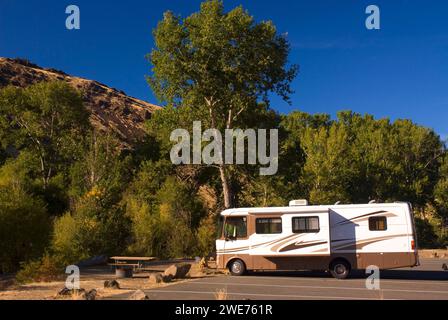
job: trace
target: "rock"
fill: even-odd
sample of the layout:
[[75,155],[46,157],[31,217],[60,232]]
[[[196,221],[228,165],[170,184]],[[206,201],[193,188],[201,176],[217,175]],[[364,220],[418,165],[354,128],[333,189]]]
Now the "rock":
[[164,275],[167,276],[171,276],[172,279],[181,279],[185,278],[191,267],[191,264],[185,263],[181,263],[183,264],[172,265],[165,270]]
[[172,281],[173,277],[170,275],[162,275],[162,280],[164,283],[168,283]]
[[129,298],[129,300],[149,300],[149,297],[141,290],[136,290]]
[[96,300],[97,292],[95,289],[90,290],[88,293],[85,294],[85,300]]
[[104,288],[120,289],[119,283],[115,280],[106,280],[104,283]]
[[64,296],[71,295],[72,290],[69,289],[65,287],[63,289],[59,291],[57,295],[60,296]]
[[82,289],[69,289],[65,287],[66,288],[64,288],[58,292],[57,297],[69,298],[83,300],[86,298],[86,290],[81,288]]
[[149,278],[149,282],[152,284],[157,284],[162,282],[163,281],[163,277],[162,274],[158,273],[152,273]]
[[187,275],[189,277],[195,278],[196,277],[202,277],[206,275],[205,270],[206,272],[206,268],[199,262],[192,265]]
[[448,267],[447,264],[443,264],[442,267],[442,268],[444,271],[448,271]]
[[65,287],[57,293],[59,294],[57,295],[62,296],[70,296],[76,294],[81,294],[85,293],[85,289],[69,289]]
[[176,265],[172,265],[166,269],[163,274],[163,275],[168,276],[166,275],[171,275],[173,277],[176,275],[177,271],[177,267]]
[[185,263],[178,266],[178,272],[175,277],[176,278],[180,279],[185,278],[191,268],[191,264]]

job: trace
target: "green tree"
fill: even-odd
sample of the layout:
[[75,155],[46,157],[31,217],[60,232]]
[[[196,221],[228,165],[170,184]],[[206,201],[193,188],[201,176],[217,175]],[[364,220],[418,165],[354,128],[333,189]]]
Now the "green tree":
[[0,272],[7,272],[16,271],[21,263],[41,256],[49,241],[51,223],[46,210],[44,202],[30,192],[30,181],[27,177],[27,172],[20,161],[8,161],[0,170]]
[[[269,103],[268,92],[275,92],[286,100],[291,92],[290,83],[298,71],[296,66],[287,67],[287,59],[289,51],[289,45],[284,35],[278,35],[275,27],[272,22],[264,22],[256,23],[253,17],[241,7],[225,12],[221,1],[213,0],[203,2],[199,11],[182,20],[170,12],[166,12],[163,19],[154,31],[156,47],[148,57],[153,66],[153,75],[147,79],[158,98],[174,107],[188,109],[191,119],[206,119],[208,127],[222,130],[235,127],[244,128],[243,118],[251,115],[259,106],[259,100]],[[223,191],[224,208],[232,205],[232,193],[227,166],[221,163],[218,167]]]
[[[445,151],[445,153],[441,167],[440,166],[439,179],[435,189],[435,200],[438,205],[448,211],[448,152]],[[446,216],[448,219],[448,212],[446,212]]]
[[70,169],[70,182],[69,194],[75,200],[89,193],[95,193],[99,194],[104,207],[117,203],[121,200],[122,193],[128,186],[133,174],[132,161],[131,156],[124,156],[121,151],[119,145],[119,141],[107,133],[100,133],[94,131],[88,138],[88,145],[87,149],[78,161],[73,164]]
[[59,258],[68,263],[73,263],[99,254],[121,254],[129,244],[127,240],[131,232],[130,227],[130,221],[126,215],[122,197],[131,179],[132,171],[129,167],[131,162],[130,158],[122,156],[117,141],[107,134],[98,134],[94,132],[88,138],[88,148],[82,158],[71,166],[69,193],[71,197],[71,209],[55,222],[52,248]]
[[327,203],[334,203],[338,201],[342,201],[349,202],[351,198],[349,192],[351,185],[351,180],[353,173],[350,158],[347,156],[349,151],[348,138],[348,134],[345,126],[334,122],[329,128],[323,127],[315,129],[309,127],[305,129],[301,142],[306,158],[303,175],[299,183],[302,183],[308,187],[309,199],[312,203],[320,204]]
[[91,257],[104,254],[109,255],[114,255],[123,253],[128,244],[126,240],[129,236],[130,232],[130,221],[127,219],[121,206],[117,205],[106,207],[102,206],[101,195],[93,192],[87,194],[76,202],[75,208],[55,220],[54,231],[51,250],[66,264],[72,264]]
[[81,95],[65,82],[43,82],[24,88],[7,87],[0,90],[0,130],[2,145],[12,147],[18,150],[29,150],[36,154],[39,165],[39,173],[44,191],[48,187],[52,178],[65,168],[67,163],[73,162],[79,154],[79,142],[89,129],[88,112],[83,106]]

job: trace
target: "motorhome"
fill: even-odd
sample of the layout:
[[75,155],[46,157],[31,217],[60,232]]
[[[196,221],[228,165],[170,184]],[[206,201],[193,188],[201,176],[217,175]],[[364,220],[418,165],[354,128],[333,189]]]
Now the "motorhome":
[[365,269],[371,266],[376,266],[380,269],[388,269],[418,266],[417,242],[412,209],[410,203],[376,203],[362,204],[309,206],[306,200],[294,200],[286,207],[250,208],[229,209],[222,212],[222,234],[216,242],[217,255],[216,260],[218,268],[228,269],[232,275],[242,275],[247,270],[261,271],[266,270],[327,270],[336,278],[341,279],[347,278],[352,270]]

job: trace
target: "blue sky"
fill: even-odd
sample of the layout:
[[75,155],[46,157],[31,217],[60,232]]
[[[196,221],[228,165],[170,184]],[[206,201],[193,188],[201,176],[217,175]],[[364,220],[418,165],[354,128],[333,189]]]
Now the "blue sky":
[[[258,20],[273,20],[281,33],[287,32],[292,46],[290,62],[300,64],[301,72],[293,83],[294,93],[291,106],[272,96],[272,106],[281,112],[286,113],[296,109],[312,113],[323,112],[334,115],[338,110],[349,109],[362,113],[370,113],[378,117],[409,118],[418,123],[433,128],[444,137],[448,137],[448,21],[448,2],[443,0],[424,1],[420,0],[318,0],[308,1],[224,0],[226,10],[241,4]],[[152,1],[148,0],[108,1],[104,0],[96,1],[73,0],[69,1],[0,0],[0,56],[26,58],[45,67],[53,67],[74,75],[96,80],[124,91],[128,94],[157,104],[143,76],[150,74],[150,66],[144,56],[150,52],[153,45],[151,32],[167,9],[185,16],[197,10],[201,1],[191,0]],[[65,28],[65,7],[71,4],[78,5],[81,11],[81,30],[70,31]],[[366,18],[365,9],[369,4],[379,5],[381,12],[381,30],[366,30],[364,23]]]

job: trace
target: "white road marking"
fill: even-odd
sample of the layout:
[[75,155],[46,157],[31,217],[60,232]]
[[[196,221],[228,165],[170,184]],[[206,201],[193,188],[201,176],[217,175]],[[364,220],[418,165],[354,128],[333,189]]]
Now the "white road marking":
[[[274,279],[293,280],[291,279],[297,280],[316,281],[333,282],[337,282],[341,283],[342,281],[346,282],[355,283],[359,281],[362,283],[364,283],[366,279],[361,278],[355,279],[349,279],[341,280],[328,278],[321,278],[299,277],[296,276],[292,277],[280,276],[276,277],[270,276],[260,276],[259,279]],[[406,283],[413,284],[431,284],[444,285],[442,284],[448,285],[448,270],[447,273],[447,280],[423,280],[409,281],[397,279],[384,279],[380,278],[381,282],[387,283],[402,284]],[[252,276],[244,276],[240,279],[254,279],[258,277]]]
[[[248,296],[271,297],[281,297],[300,298],[311,299],[309,298],[318,299],[334,299],[341,300],[345,299],[352,300],[379,300],[379,298],[371,298],[349,297],[344,297],[338,296],[340,297],[328,296],[317,296],[295,295],[269,294],[244,293],[227,293],[227,295],[242,296]],[[156,289],[158,290],[148,290],[149,293],[172,293],[205,294],[210,294],[214,295],[216,292],[195,291],[171,290],[162,290]],[[397,300],[395,299],[383,299],[386,300]]]
[[[262,284],[254,284],[232,283],[225,283],[203,282],[191,282],[191,284],[195,284],[218,285],[236,286],[259,287],[265,287],[288,288],[297,288],[320,289],[325,289],[348,290],[359,290],[369,292],[375,292],[366,288],[352,287],[341,287],[319,286],[313,286],[291,285],[284,285]],[[382,289],[379,291],[400,292],[425,293],[448,294],[448,290],[446,291],[419,290],[392,289]]]

